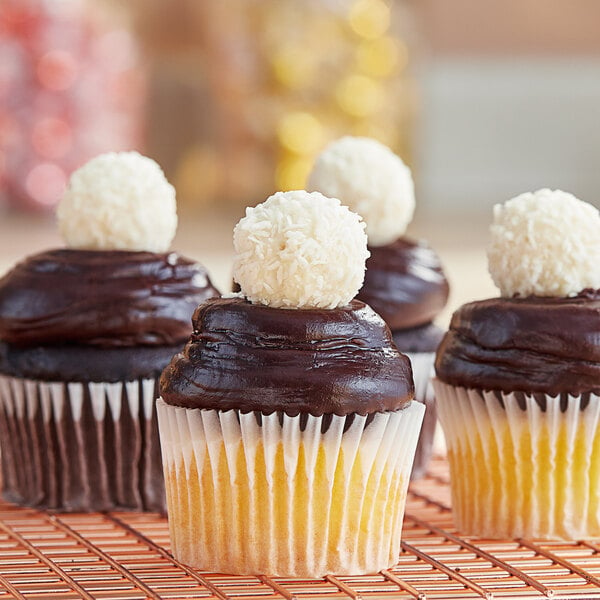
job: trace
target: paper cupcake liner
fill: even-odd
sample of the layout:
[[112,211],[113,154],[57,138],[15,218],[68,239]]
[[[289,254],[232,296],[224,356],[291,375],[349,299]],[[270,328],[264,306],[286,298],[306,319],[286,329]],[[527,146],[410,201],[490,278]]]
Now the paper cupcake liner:
[[265,574],[295,577],[319,577],[327,573],[356,574],[375,572],[396,563],[400,549],[400,534],[410,470],[424,410],[423,404],[413,402],[401,411],[374,414],[368,418],[357,415],[351,417],[272,414],[193,409],[170,406],[158,399],[157,407],[167,493],[167,502],[173,554],[188,565],[212,571],[241,574]]
[[435,434],[438,420],[434,393],[431,381],[434,373],[435,352],[410,353],[405,351],[411,362],[415,387],[415,400],[425,404],[426,410],[422,428],[417,446],[411,479],[418,479],[425,475],[432,455]]
[[545,396],[545,411],[532,395],[477,390],[451,386],[434,379],[439,416],[446,438],[450,468],[453,512],[457,527],[464,533],[494,538],[530,537],[552,539],[576,539],[600,536],[600,397],[596,395],[557,397]]
[[164,488],[154,401],[156,392],[155,379],[144,379],[120,383],[71,383],[34,381],[0,375],[0,447],[4,498],[16,504],[67,511],[93,511],[121,509],[165,511]]

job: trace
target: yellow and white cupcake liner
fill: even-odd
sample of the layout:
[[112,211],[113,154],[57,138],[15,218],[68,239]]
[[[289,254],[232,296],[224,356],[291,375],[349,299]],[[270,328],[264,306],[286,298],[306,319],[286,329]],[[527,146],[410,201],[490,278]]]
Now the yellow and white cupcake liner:
[[155,406],[156,383],[153,378],[113,383],[44,382],[0,375],[0,442],[3,494],[7,500],[23,505],[67,511],[92,511],[118,509],[165,511],[165,502]]
[[510,538],[529,537],[551,539],[580,539],[600,536],[600,397],[596,395],[558,397],[546,396],[544,411],[532,395],[478,390],[452,386],[435,379],[434,384],[439,416],[446,438],[451,475],[452,504],[456,524],[461,533],[492,538]]
[[167,502],[173,554],[181,561],[195,567],[213,571],[241,574],[265,574],[296,577],[318,577],[328,573],[360,574],[374,572],[395,564],[399,556],[401,528],[407,489],[416,444],[425,408],[415,401],[400,411],[353,417],[270,414],[183,408],[168,405],[159,398],[157,407],[167,493]]

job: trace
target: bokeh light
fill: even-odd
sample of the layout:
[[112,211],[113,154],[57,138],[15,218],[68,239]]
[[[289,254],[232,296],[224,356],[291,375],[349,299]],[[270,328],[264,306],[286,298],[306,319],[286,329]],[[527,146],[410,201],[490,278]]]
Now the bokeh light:
[[381,108],[385,98],[384,93],[380,85],[375,81],[367,76],[354,74],[347,77],[341,81],[336,90],[336,97],[341,109],[353,116],[358,117],[365,117],[372,114]]
[[139,148],[141,139],[141,112],[144,89],[136,43],[132,33],[124,29],[119,17],[113,22],[110,8],[92,10],[89,3],[78,0],[0,0],[0,152],[4,157],[4,172],[0,184],[0,209],[5,205],[18,208],[51,210],[60,197],[65,179],[72,171],[95,155],[105,151]]
[[41,206],[54,206],[60,199],[66,187],[67,177],[65,173],[58,165],[51,163],[41,163],[34,167],[27,175],[25,181],[25,188],[33,202]]
[[349,23],[354,32],[360,36],[369,39],[374,39],[384,34],[390,28],[390,8],[383,0],[357,0],[350,9],[349,18]]
[[295,46],[289,46],[281,49],[271,59],[273,71],[276,78],[281,84],[292,89],[300,89],[312,83],[316,75],[317,62],[314,56],[304,48]]
[[389,36],[385,36],[381,38],[373,40],[365,40],[358,46],[357,53],[357,64],[359,71],[366,75],[380,78],[384,77],[388,77],[397,71],[400,71],[405,68],[408,60],[408,53],[405,44]]
[[57,159],[67,154],[71,150],[73,138],[71,127],[65,120],[51,117],[47,117],[41,119],[34,124],[31,135],[31,140],[33,147],[40,156],[49,159]]
[[54,91],[62,91],[67,89],[73,85],[77,76],[77,62],[71,53],[61,50],[51,50],[44,54],[38,62],[37,71],[38,78],[42,86]]
[[312,167],[313,163],[312,158],[300,157],[291,155],[281,159],[277,167],[275,183],[276,189],[286,191],[300,189],[304,189],[308,175]]
[[278,138],[283,147],[292,152],[300,154],[310,154],[316,152],[322,145],[324,141],[323,128],[319,121],[311,113],[299,111],[286,114],[280,121],[277,127]]

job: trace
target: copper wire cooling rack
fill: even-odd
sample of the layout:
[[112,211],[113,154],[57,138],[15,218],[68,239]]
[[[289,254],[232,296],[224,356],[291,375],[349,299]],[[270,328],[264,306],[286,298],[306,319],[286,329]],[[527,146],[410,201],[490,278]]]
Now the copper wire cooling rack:
[[169,553],[167,520],[152,514],[130,513],[94,514],[51,514],[0,503],[0,599],[70,600],[75,599],[176,599],[193,598],[230,600],[375,598],[379,599],[474,598],[600,598],[600,544],[589,542],[545,542],[532,540],[494,541],[461,537],[453,526],[450,512],[447,465],[438,457],[426,478],[411,485],[404,525],[402,551],[397,565],[376,575],[350,577],[330,576],[316,581],[267,577],[236,577],[192,570],[174,560]]

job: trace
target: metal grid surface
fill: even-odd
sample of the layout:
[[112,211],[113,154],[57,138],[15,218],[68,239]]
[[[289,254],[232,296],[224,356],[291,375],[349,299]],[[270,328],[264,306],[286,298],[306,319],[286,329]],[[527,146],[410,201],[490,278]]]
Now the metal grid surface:
[[236,577],[196,571],[176,562],[169,553],[167,520],[152,514],[125,513],[76,515],[72,514],[51,514],[0,503],[0,600],[17,599],[69,600],[74,599],[171,599],[200,598],[226,600],[377,598],[385,599],[466,598],[600,598],[600,544],[588,542],[492,541],[461,537],[453,527],[450,511],[447,467],[443,459],[437,458],[425,479],[411,486],[404,524],[402,551],[396,567],[371,576],[341,577],[330,576],[319,580],[307,580],[261,577]]

